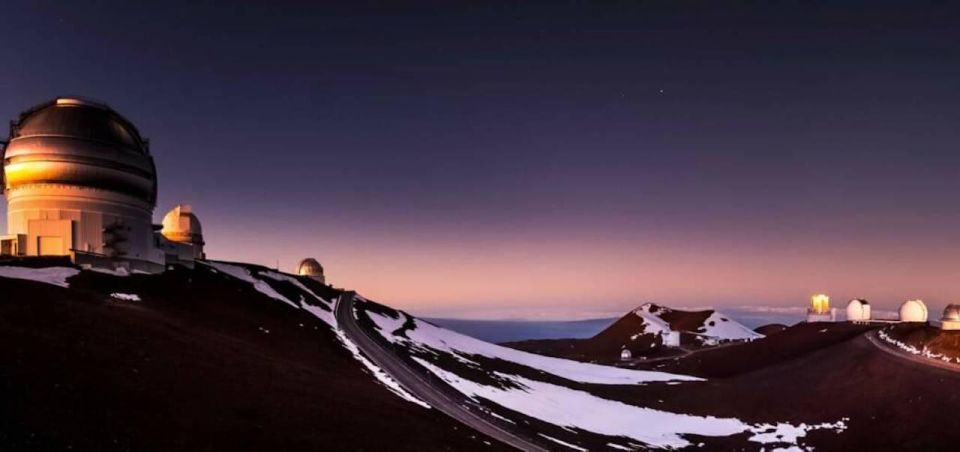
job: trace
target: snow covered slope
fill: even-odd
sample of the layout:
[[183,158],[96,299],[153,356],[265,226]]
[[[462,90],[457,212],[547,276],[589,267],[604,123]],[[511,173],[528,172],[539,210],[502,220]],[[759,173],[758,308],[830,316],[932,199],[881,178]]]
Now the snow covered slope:
[[631,370],[540,356],[484,342],[439,327],[409,315],[363,299],[357,306],[357,316],[394,348],[429,373],[469,397],[490,415],[572,450],[665,448],[670,449],[689,446],[721,438],[724,444],[736,444],[740,447],[794,447],[802,444],[808,431],[817,430],[844,431],[844,419],[835,419],[815,424],[794,424],[773,421],[749,422],[731,417],[679,413],[607,398],[603,395],[613,388],[647,386],[653,391],[662,386],[683,390],[684,385],[703,384],[699,378],[663,372]]
[[662,328],[665,323],[671,330],[694,335],[705,341],[718,342],[754,340],[764,336],[714,310],[696,311],[690,311],[668,308],[651,303],[647,303],[634,310],[633,314],[642,318],[650,325],[652,332]]
[[678,356],[688,353],[679,346],[687,349],[733,342],[744,342],[760,339],[762,335],[718,312],[711,310],[687,310],[673,309],[650,303],[646,303],[627,313],[595,336],[587,339],[560,339],[523,341],[506,344],[513,348],[546,355],[582,361],[612,363],[620,360],[622,350],[629,350],[633,358],[661,358]]

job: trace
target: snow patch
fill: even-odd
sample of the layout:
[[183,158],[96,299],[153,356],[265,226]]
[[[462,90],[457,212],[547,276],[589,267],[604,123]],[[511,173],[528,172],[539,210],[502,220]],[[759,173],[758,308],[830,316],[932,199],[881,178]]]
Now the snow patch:
[[512,420],[500,415],[495,412],[491,411],[488,410],[487,413],[496,418],[501,420],[512,424],[516,424],[516,422]]
[[806,436],[807,432],[813,430],[827,429],[842,432],[847,428],[846,423],[849,419],[845,418],[835,423],[825,423],[810,425],[803,423],[797,426],[785,423],[771,424],[761,424],[750,429],[754,434],[749,440],[763,444],[767,444],[788,443],[796,446],[799,439]]
[[333,329],[337,329],[338,325],[335,317],[333,313],[325,310],[318,306],[311,305],[305,302],[302,307],[302,308],[328,325]]
[[203,263],[212,267],[221,272],[251,284],[258,291],[267,296],[283,302],[297,308],[301,308],[296,303],[288,299],[277,292],[265,282],[259,279],[255,278],[249,270],[241,266],[209,261]]
[[841,432],[845,427],[844,420],[834,424],[805,425],[794,426],[785,423],[752,425],[735,418],[721,418],[710,416],[699,416],[667,412],[600,398],[587,392],[507,374],[495,372],[498,378],[510,380],[517,386],[506,389],[480,384],[443,369],[421,358],[412,357],[422,366],[473,400],[485,399],[507,408],[558,426],[576,428],[608,436],[629,437],[650,446],[664,448],[679,448],[692,445],[682,435],[718,436],[729,436],[745,432],[754,434],[748,440],[765,444],[797,445],[797,441],[809,431],[817,429],[831,429]]
[[377,326],[379,333],[390,342],[407,342],[420,349],[441,351],[465,359],[471,355],[479,355],[484,357],[509,361],[558,376],[575,382],[601,384],[636,384],[650,382],[679,381],[702,381],[701,378],[655,371],[633,370],[579,362],[529,353],[496,345],[435,326],[414,317],[415,328],[406,330],[406,337],[395,336],[391,333],[403,325],[403,321],[370,311],[365,311]]
[[569,443],[547,435],[538,432],[538,435],[548,440],[563,446],[576,450],[583,452],[586,452],[588,449],[583,448],[579,446]]
[[737,322],[732,320],[720,313],[715,311],[704,321],[701,334],[723,341],[737,341],[744,340],[749,341],[765,337],[763,335],[756,332]]
[[337,337],[344,346],[353,354],[354,358],[360,362],[388,389],[404,399],[428,409],[431,409],[430,405],[411,394],[401,387],[396,381],[380,368],[364,356],[356,345],[346,337],[342,330],[338,329],[335,332]]
[[0,266],[0,277],[36,281],[66,288],[70,287],[66,280],[71,277],[76,275],[80,272],[78,269],[67,267],[58,267],[36,268],[9,266]]
[[111,269],[91,266],[87,265],[82,267],[84,271],[90,271],[98,273],[107,274],[113,276],[122,277],[126,277],[130,275],[130,272],[126,268],[120,267],[116,269]]
[[111,293],[110,296],[112,298],[124,301],[141,301],[140,297],[136,294],[116,293]]
[[[673,331],[669,323],[649,311],[647,304],[642,307],[634,311],[634,314],[639,317],[644,321],[644,330],[643,334],[666,334]],[[630,338],[635,340],[636,335]]]
[[940,353],[931,352],[925,345],[922,350],[905,343],[891,337],[887,333],[883,328],[877,332],[879,338],[888,343],[908,353],[932,359],[954,364],[960,363],[960,358],[956,357],[950,357]]
[[290,283],[302,291],[310,295],[318,301],[323,302],[329,305],[331,301],[326,300],[317,295],[296,278],[285,274],[269,271],[262,271],[258,275],[278,281],[282,281]]

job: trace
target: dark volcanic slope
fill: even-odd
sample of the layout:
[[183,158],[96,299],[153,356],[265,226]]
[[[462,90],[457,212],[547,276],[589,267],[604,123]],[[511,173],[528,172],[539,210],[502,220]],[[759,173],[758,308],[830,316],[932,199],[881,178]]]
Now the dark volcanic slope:
[[844,322],[836,323],[800,323],[774,335],[751,342],[733,346],[701,351],[690,355],[683,359],[663,361],[649,366],[651,368],[711,378],[734,376],[795,359],[843,342],[876,328],[872,326],[857,325]]
[[503,345],[521,350],[544,355],[589,362],[593,361],[604,362],[616,361],[624,344],[629,342],[635,349],[647,351],[652,354],[657,352],[662,353],[667,352],[657,347],[661,344],[660,339],[652,335],[642,334],[631,341],[631,337],[645,330],[645,324],[642,318],[635,315],[625,315],[596,335],[587,339],[545,339],[510,342]]
[[756,332],[765,336],[768,336],[785,331],[789,328],[787,325],[775,323],[765,325],[755,328]]
[[[71,279],[71,290],[31,281],[0,279],[0,450],[209,450],[492,450],[481,438],[441,414],[404,400],[385,389],[341,346],[328,326],[313,316],[256,292],[251,285],[201,267],[194,271],[176,270],[163,275],[118,277],[88,272]],[[320,296],[333,298],[337,292],[308,280],[302,281]],[[111,292],[138,294],[143,301],[121,301],[108,297]],[[297,295],[292,283],[269,284],[284,295]]]
[[[629,349],[634,357],[657,358],[681,355],[686,352],[675,347],[664,346],[663,338],[658,332],[665,327],[680,334],[680,342],[682,346],[698,347],[703,345],[705,337],[711,334],[724,335],[719,329],[737,323],[712,310],[692,311],[666,308],[649,302],[629,312],[605,329],[591,338],[583,339],[547,339],[510,342],[502,344],[519,350],[550,356],[587,362],[614,363],[620,360],[620,354],[623,349]],[[737,325],[742,331],[732,328],[737,334],[759,337],[747,328]]]
[[[953,415],[960,407],[960,395],[950,389],[960,384],[960,373],[914,363],[880,350],[862,334],[868,327],[842,323],[832,324],[799,324],[787,331],[753,343],[707,351],[678,360],[677,364],[657,367],[663,370],[693,372],[714,377],[704,384],[687,386],[684,391],[671,391],[667,388],[599,388],[605,396],[635,403],[639,400],[661,401],[660,406],[684,412],[765,417],[794,422],[815,422],[824,418],[847,417],[848,428],[842,435],[828,436],[820,432],[812,432],[809,439],[818,451],[831,450],[899,451],[904,450],[956,450],[955,444],[960,440],[960,417]],[[779,348],[785,350],[782,356],[775,350]]]

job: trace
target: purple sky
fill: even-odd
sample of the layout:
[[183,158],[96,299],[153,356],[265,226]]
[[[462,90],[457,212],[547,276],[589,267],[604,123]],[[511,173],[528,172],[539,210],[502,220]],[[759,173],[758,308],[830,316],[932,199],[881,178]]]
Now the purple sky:
[[648,300],[673,305],[761,304],[779,306],[802,305],[812,292],[828,292],[837,300],[864,295],[886,310],[908,297],[923,297],[935,305],[960,300],[960,152],[960,64],[958,12],[914,3],[902,10],[876,2],[845,2],[842,8],[755,4],[750,8],[712,2],[623,2],[618,7],[554,2],[499,8],[443,2],[425,6],[306,7],[276,1],[235,5],[199,1],[152,10],[127,1],[58,6],[44,1],[5,6],[0,22],[5,38],[0,44],[0,114],[11,119],[28,106],[58,95],[77,94],[106,101],[132,120],[150,140],[160,175],[158,218],[178,201],[192,203],[204,224],[210,257],[290,266],[308,254],[322,261],[332,282],[416,313],[470,317],[580,317],[619,312]]

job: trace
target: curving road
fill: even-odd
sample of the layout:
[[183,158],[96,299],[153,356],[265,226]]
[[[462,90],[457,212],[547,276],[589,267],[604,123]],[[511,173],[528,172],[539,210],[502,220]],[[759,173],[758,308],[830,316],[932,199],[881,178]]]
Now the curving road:
[[426,379],[424,374],[413,368],[391,351],[372,338],[367,331],[358,324],[354,312],[354,292],[344,292],[336,302],[335,314],[339,327],[349,339],[353,341],[365,356],[394,379],[407,391],[441,412],[469,427],[503,443],[524,451],[545,451],[549,450],[528,439],[507,430],[488,419],[476,405],[472,405],[466,397],[447,386],[437,387]]
[[864,333],[867,340],[881,350],[889,354],[908,361],[926,366],[934,367],[953,372],[960,372],[960,364],[950,363],[909,353],[898,348],[891,344],[889,344],[878,336],[880,330],[875,330]]

